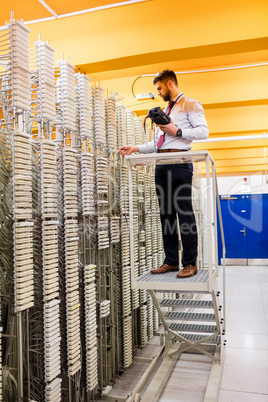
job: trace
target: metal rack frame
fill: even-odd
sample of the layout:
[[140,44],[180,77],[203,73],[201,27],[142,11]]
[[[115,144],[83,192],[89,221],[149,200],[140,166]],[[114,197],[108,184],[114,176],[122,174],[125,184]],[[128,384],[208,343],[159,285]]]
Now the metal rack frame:
[[[222,221],[215,165],[214,161],[208,151],[190,151],[159,154],[126,155],[129,183],[129,219],[130,243],[131,289],[148,289],[158,312],[165,331],[165,358],[154,379],[143,396],[142,401],[157,401],[171,372],[180,354],[188,350],[194,353],[201,353],[211,358],[213,363],[206,393],[205,400],[210,400],[218,394],[222,371],[222,367],[224,346],[223,337],[218,335],[225,335],[225,247]],[[206,185],[205,190],[207,215],[206,219],[208,252],[208,265],[199,269],[198,275],[188,278],[175,278],[172,272],[153,276],[149,271],[138,277],[135,277],[134,262],[133,207],[132,166],[144,165],[188,163],[189,162],[204,162],[206,169]],[[155,292],[157,291],[196,292],[202,292],[211,294],[213,307],[215,313],[216,329],[214,333],[205,337],[199,336],[192,339],[177,333],[169,328]],[[219,270],[217,257],[218,253],[217,230],[217,209],[218,207],[219,222],[223,248],[223,268],[222,272],[223,278],[222,319],[220,318],[218,300],[217,279],[219,275]],[[214,339],[219,339],[218,346],[212,349],[208,343]]]
[[[191,278],[180,280],[179,285],[179,289],[185,291],[206,291],[211,292],[213,287],[214,281],[219,275],[217,257],[218,253],[217,240],[217,208],[218,206],[219,219],[221,235],[223,247],[223,275],[225,278],[225,246],[219,196],[216,175],[215,163],[208,151],[188,151],[187,153],[177,152],[161,154],[152,153],[154,154],[130,155],[125,157],[127,162],[129,182],[129,217],[130,239],[131,285],[133,289],[178,290],[178,283],[170,280],[166,275],[167,281],[157,280],[158,276],[152,281],[148,281],[148,273],[143,274],[141,277],[135,278],[134,273],[134,260],[133,237],[133,205],[132,182],[132,167],[136,165],[174,164],[178,163],[195,162],[205,162],[206,166],[206,189],[207,210],[211,212],[207,217],[207,223],[214,231],[208,231],[208,273],[204,272],[204,280],[195,283]],[[213,260],[213,241],[214,239],[214,263]],[[210,177],[210,165],[212,172],[212,177]],[[225,293],[225,281],[223,285]]]

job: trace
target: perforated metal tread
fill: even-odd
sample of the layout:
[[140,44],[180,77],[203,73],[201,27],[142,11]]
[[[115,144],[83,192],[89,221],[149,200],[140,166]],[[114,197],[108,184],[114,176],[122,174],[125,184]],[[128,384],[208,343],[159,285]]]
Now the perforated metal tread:
[[139,289],[143,289],[161,291],[177,291],[177,292],[181,291],[200,292],[211,293],[211,290],[209,286],[209,269],[199,269],[197,275],[187,278],[178,278],[177,275],[178,271],[174,271],[168,272],[164,274],[153,274],[149,271],[146,272],[139,277],[134,280],[133,284],[133,288]]
[[179,284],[182,283],[208,283],[209,277],[209,273],[208,269],[199,269],[197,275],[187,278],[178,278],[176,274],[180,271],[173,272],[175,271],[165,273],[163,274],[152,274],[150,271],[145,273],[137,279],[137,281],[148,282],[175,282]]
[[165,318],[170,319],[184,320],[199,321],[215,321],[215,316],[214,314],[200,313],[190,313],[180,312],[176,312],[170,311],[172,312],[168,312],[165,314]]
[[213,308],[213,304],[212,301],[203,300],[183,299],[163,299],[161,303],[159,303],[163,306],[170,307],[178,307],[176,306],[191,308]]
[[[194,342],[196,342],[206,338],[209,335],[205,336],[207,335],[188,334],[183,334],[185,333],[180,334],[179,332],[178,336],[179,335],[183,337],[189,341]],[[216,344],[220,344],[221,340],[221,337],[219,336],[217,336],[205,341],[204,343]]]
[[217,331],[217,327],[216,325],[212,325],[194,324],[189,324],[175,323],[171,323],[170,327],[168,328],[176,332],[182,331],[189,332],[197,332],[212,333]]

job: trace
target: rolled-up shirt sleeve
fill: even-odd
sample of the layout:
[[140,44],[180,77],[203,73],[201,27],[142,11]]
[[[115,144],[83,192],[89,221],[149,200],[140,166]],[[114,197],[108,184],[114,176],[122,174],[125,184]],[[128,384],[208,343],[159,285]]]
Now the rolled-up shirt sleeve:
[[155,141],[151,141],[151,142],[140,145],[138,145],[138,146],[140,153],[146,154],[148,153],[152,153],[157,151],[157,147],[156,146]]
[[158,128],[156,128],[153,140],[149,142],[138,146],[140,153],[146,154],[150,153],[157,152],[157,145],[159,137],[159,135],[163,134],[163,132]]

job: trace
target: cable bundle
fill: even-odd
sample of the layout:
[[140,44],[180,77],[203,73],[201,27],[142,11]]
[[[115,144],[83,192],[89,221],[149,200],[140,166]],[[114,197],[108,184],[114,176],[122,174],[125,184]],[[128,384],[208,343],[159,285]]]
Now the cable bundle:
[[57,204],[54,202],[57,198],[57,184],[56,175],[57,171],[56,162],[56,144],[50,141],[44,140],[40,142],[40,156],[39,154],[40,162],[40,168],[41,190],[41,213],[44,219],[56,219],[57,215]]
[[40,40],[34,43],[36,49],[37,63],[36,70],[32,72],[32,76],[31,80],[32,84],[31,87],[33,95],[32,104],[32,114],[36,121],[46,120],[50,121],[54,121],[55,117],[55,87],[54,64],[54,54],[55,50],[47,43]]
[[117,148],[117,137],[116,116],[116,99],[112,96],[106,98],[106,118],[107,144],[110,151],[118,149]]
[[85,296],[85,315],[86,351],[86,372],[87,390],[90,391],[96,387],[98,383],[98,367],[97,344],[97,328],[96,305],[96,290],[95,279],[96,265],[88,265],[84,267]]
[[134,116],[134,130],[135,144],[142,144],[146,142],[145,140],[144,142],[144,131],[143,124],[141,120],[141,119],[136,116]]
[[60,400],[61,400],[61,384],[62,380],[59,378],[55,378],[50,384],[45,387],[45,397],[47,402],[56,402]]
[[12,20],[1,33],[0,58],[5,67],[4,71],[0,73],[0,77],[2,80],[2,101],[6,112],[10,111],[14,108],[18,108],[24,110],[29,110],[30,106],[30,81],[29,58],[29,30],[22,22]]
[[125,107],[121,105],[117,105],[117,148],[119,148],[119,147],[127,144],[127,111]]
[[93,116],[95,147],[97,147],[100,145],[105,145],[106,143],[106,123],[105,112],[104,95],[104,91],[101,87],[97,86],[93,86],[95,87],[92,87],[92,92]]
[[67,366],[68,376],[72,376],[80,370],[81,364],[80,313],[79,280],[79,263],[78,256],[79,246],[78,223],[77,215],[78,211],[77,200],[77,152],[70,148],[58,149],[58,185],[59,197],[58,201],[59,221],[59,242],[60,272],[65,290],[61,295],[66,297],[63,304],[65,315],[62,319],[67,328],[62,328],[66,345],[64,352],[67,353]]
[[128,317],[123,319],[123,364],[125,368],[129,367],[131,364],[133,360],[132,355],[132,317]]
[[57,92],[56,100],[57,104],[56,115],[56,124],[59,130],[63,130],[76,131],[76,107],[75,92],[74,69],[75,67],[66,61],[61,60],[57,62],[59,66],[56,70],[56,94]]
[[127,110],[127,140],[126,144],[133,145],[137,144],[136,143],[135,132],[135,127],[134,116],[135,116],[133,112],[129,110]]
[[107,175],[108,171],[107,164],[107,158],[99,156],[97,156],[96,161],[96,190],[98,198],[97,200],[97,204],[102,205],[108,204],[107,196],[108,190],[108,184]]
[[120,174],[120,200],[121,214],[129,214],[129,204],[128,200],[129,195],[128,176],[128,170],[126,166],[122,165],[121,167]]
[[140,307],[139,316],[139,339],[140,347],[143,348],[145,347],[148,341],[147,330],[148,324],[147,309],[147,305],[143,305]]
[[80,157],[81,169],[81,190],[82,212],[83,216],[94,215],[95,211],[94,190],[94,181],[95,179],[93,154],[83,152]]
[[13,188],[13,217],[14,221],[13,225],[14,253],[14,265],[15,311],[21,311],[31,307],[34,303],[33,268],[33,222],[31,221],[32,215],[32,181],[31,174],[32,168],[31,147],[30,138],[28,135],[20,133],[13,133],[14,146],[13,163],[14,163],[13,178],[14,187]]
[[100,303],[99,308],[100,318],[104,318],[109,316],[110,314],[110,300],[102,300]]
[[[134,310],[138,308],[140,303],[140,297],[139,290],[137,289],[132,289],[132,309]],[[134,274],[135,278],[139,277],[139,262],[136,262],[134,265]]]
[[120,241],[120,218],[116,216],[112,216],[110,219],[110,231],[111,243],[119,243]]
[[43,295],[45,302],[50,301],[59,296],[58,268],[58,230],[57,232],[58,221],[49,221],[42,222],[42,237],[43,259]]
[[78,192],[77,181],[78,165],[77,154],[75,150],[71,148],[65,148],[63,154],[63,159],[64,167],[63,165],[64,173],[64,214],[65,218],[77,216],[78,212],[78,207],[77,198]]
[[109,237],[109,228],[108,217],[106,216],[99,216],[98,219],[98,248],[99,250],[104,249],[109,247],[109,242],[110,244]]
[[123,312],[123,316],[126,317],[131,314],[131,291],[130,266],[125,266],[127,267],[123,267],[122,272],[122,282],[124,291],[123,294],[123,303],[122,308]]
[[76,89],[77,111],[77,119],[78,135],[82,138],[88,138],[93,139],[93,133],[92,120],[93,118],[92,103],[90,91],[90,78],[83,74],[79,73],[75,74]]
[[[49,303],[44,303],[44,341],[45,373],[45,381],[50,382],[54,379],[59,375],[61,371],[60,358],[60,343],[61,337],[60,337],[59,314],[59,300],[55,299]],[[49,399],[52,400],[56,402],[56,399]]]

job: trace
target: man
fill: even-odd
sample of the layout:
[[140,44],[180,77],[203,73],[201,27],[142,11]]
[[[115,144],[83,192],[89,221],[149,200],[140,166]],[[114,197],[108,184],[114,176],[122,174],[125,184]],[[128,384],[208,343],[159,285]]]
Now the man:
[[[178,236],[177,217],[178,215],[183,249],[182,265],[183,269],[176,275],[181,278],[189,277],[197,273],[196,261],[197,255],[197,230],[195,218],[192,206],[192,183],[193,167],[192,163],[179,163],[181,164],[157,165],[155,172],[155,182],[160,211],[165,257],[163,265],[157,269],[152,269],[151,274],[161,274],[170,271],[178,271]],[[129,155],[134,152],[147,153],[157,152],[161,153],[170,152],[181,152],[191,150],[191,141],[208,139],[208,129],[202,105],[198,101],[184,96],[179,90],[176,75],[172,70],[164,70],[155,77],[153,81],[159,96],[170,103],[164,112],[171,117],[171,122],[166,125],[158,125],[156,131],[154,140],[149,143],[138,146],[123,146],[118,150],[122,156]]]

